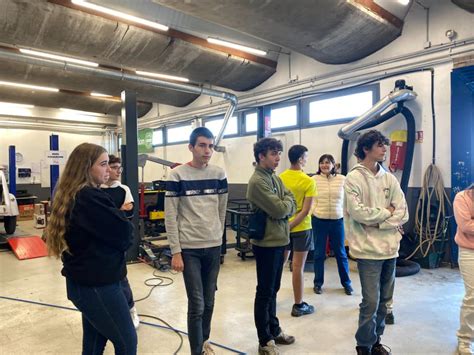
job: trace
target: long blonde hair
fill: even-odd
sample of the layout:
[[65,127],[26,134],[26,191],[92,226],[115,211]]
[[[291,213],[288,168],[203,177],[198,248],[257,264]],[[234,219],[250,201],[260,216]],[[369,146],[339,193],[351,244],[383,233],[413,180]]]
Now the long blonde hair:
[[86,186],[96,186],[90,174],[90,169],[100,156],[102,154],[107,152],[104,148],[98,145],[89,143],[82,143],[73,150],[69,157],[64,170],[56,187],[53,200],[51,214],[45,233],[48,250],[49,254],[59,258],[63,252],[70,251],[65,239],[65,235],[68,224],[69,215],[72,210],[76,195],[80,190]]

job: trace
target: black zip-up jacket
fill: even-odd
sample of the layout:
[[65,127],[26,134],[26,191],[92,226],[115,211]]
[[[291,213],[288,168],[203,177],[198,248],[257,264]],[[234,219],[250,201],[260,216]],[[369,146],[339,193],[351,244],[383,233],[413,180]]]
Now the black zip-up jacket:
[[62,254],[63,265],[62,274],[66,277],[80,284],[87,286],[99,286],[113,283],[122,280],[126,275],[125,252],[132,244],[133,236],[133,226],[125,217],[122,211],[118,210],[111,198],[108,194],[98,188],[86,187],[78,192],[69,219],[65,238],[70,251]]

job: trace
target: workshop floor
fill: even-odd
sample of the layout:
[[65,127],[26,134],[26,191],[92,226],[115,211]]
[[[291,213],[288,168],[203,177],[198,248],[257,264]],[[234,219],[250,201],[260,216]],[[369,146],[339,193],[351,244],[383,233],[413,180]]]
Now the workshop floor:
[[[10,250],[0,249],[0,354],[80,354],[82,333],[80,313],[54,306],[74,307],[66,298],[64,278],[60,274],[61,262],[48,257],[19,261]],[[393,354],[454,354],[456,349],[456,333],[459,323],[459,309],[463,293],[463,285],[457,269],[442,268],[433,270],[423,270],[415,276],[397,279],[394,301],[395,325],[387,326],[382,342],[391,347]],[[356,265],[351,261],[350,265],[355,294],[351,296],[345,295],[338,282],[335,259],[330,257],[327,261],[326,282],[323,295],[315,295],[312,290],[312,272],[305,272],[305,300],[317,308],[315,314],[298,318],[291,317],[290,313],[293,302],[290,271],[285,267],[281,289],[278,295],[278,315],[285,332],[296,336],[296,344],[280,347],[283,354],[354,354],[355,341],[354,337],[358,316],[358,307],[361,297]],[[217,354],[247,353],[257,354],[257,339],[253,319],[253,301],[256,282],[254,260],[241,261],[235,250],[229,250],[220,273],[211,337]],[[137,303],[139,313],[162,318],[178,330],[186,331],[186,317],[187,301],[181,274],[156,273],[174,279],[172,286],[155,288],[150,297]],[[142,322],[138,331],[139,342],[138,354],[172,354],[180,344],[179,337],[173,332],[165,328],[155,319],[142,317]],[[151,288],[144,284],[145,280],[153,277],[153,268],[140,263],[128,266],[129,278],[136,299],[146,296]],[[39,235],[30,222],[21,222],[19,227],[23,231]],[[188,338],[183,334],[184,342],[180,354],[189,353]],[[113,354],[113,347],[108,344],[105,354]]]

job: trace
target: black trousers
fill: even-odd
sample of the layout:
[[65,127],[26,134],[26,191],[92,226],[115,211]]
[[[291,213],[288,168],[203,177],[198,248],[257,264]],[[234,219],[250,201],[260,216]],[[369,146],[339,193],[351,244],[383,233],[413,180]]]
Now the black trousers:
[[279,247],[261,247],[253,245],[253,251],[256,260],[257,280],[256,296],[254,306],[254,318],[260,345],[265,346],[268,341],[272,340],[280,334],[281,330],[278,319],[276,315],[276,300],[277,294],[280,288],[283,266],[285,246]]

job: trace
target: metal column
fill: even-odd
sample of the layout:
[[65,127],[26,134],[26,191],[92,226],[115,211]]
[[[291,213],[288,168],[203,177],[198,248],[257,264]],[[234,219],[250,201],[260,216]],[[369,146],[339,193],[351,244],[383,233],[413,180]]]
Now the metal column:
[[14,145],[10,145],[12,146],[9,146],[9,192],[14,195],[16,195],[16,150]]
[[138,203],[139,199],[138,192],[138,142],[137,119],[137,102],[136,93],[126,90],[121,93],[122,108],[121,112],[122,124],[122,135],[121,156],[123,169],[122,182],[129,187],[135,202],[134,207],[132,221],[135,228],[134,241],[127,253],[127,261],[137,260],[138,254],[138,249],[140,240],[139,235],[139,220]]
[[[59,165],[50,165],[50,193],[51,199],[53,199],[54,191],[57,182],[59,178]],[[50,150],[58,151],[59,149],[59,136],[57,135],[52,134],[49,138],[50,138]]]
[[264,108],[266,107],[259,107],[257,110],[257,141],[261,139],[262,138],[271,137],[271,120],[270,113]]

